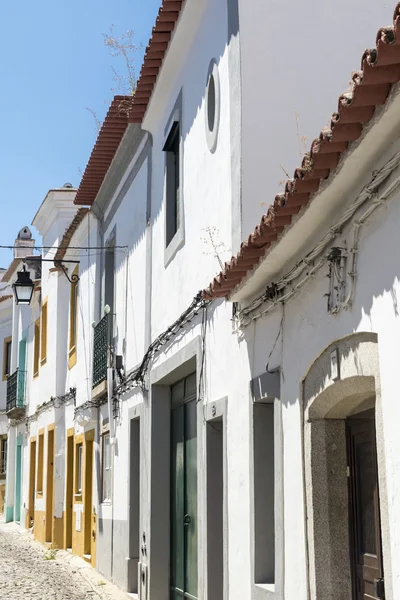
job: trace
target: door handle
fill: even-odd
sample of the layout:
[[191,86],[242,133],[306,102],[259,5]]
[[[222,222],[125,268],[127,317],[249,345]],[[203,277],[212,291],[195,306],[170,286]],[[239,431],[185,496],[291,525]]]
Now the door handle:
[[183,523],[185,527],[189,526],[191,522],[191,518],[189,514],[186,514],[183,519]]

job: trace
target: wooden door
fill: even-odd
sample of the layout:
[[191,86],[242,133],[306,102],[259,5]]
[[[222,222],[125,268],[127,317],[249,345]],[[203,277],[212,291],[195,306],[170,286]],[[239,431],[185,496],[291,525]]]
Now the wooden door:
[[46,493],[46,542],[53,542],[53,531],[54,509],[54,454],[55,450],[54,437],[54,429],[48,430],[47,466],[47,471],[46,478],[47,476]]
[[[92,512],[93,508],[93,443],[92,439],[86,438],[85,449],[85,475],[84,498],[84,557],[93,564],[95,559],[94,551],[95,549],[96,527],[96,519]],[[90,432],[92,437],[92,432]]]
[[66,517],[65,540],[65,548],[72,548],[72,530],[73,508],[73,464],[74,442],[74,438],[73,434],[67,437],[67,466],[66,489]]
[[369,412],[357,416],[348,420],[349,485],[350,503],[350,527],[351,549],[353,569],[353,592],[354,600],[378,600],[384,598],[383,566],[382,561],[378,479],[374,414]]

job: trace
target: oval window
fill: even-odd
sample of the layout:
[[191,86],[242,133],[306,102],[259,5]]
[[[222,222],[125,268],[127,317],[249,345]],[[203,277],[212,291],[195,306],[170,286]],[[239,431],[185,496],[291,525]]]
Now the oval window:
[[215,125],[215,104],[216,100],[215,95],[215,82],[213,74],[211,74],[208,85],[207,101],[208,107],[207,105],[208,127],[210,132],[213,132]]
[[208,147],[212,153],[216,147],[219,126],[220,108],[220,89],[218,68],[215,60],[213,59],[210,64],[207,77],[206,100],[205,105],[206,135]]

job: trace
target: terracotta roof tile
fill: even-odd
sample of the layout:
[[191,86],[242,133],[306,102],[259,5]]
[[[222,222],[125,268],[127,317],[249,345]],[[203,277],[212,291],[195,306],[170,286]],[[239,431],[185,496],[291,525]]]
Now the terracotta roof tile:
[[318,189],[321,181],[327,178],[337,167],[342,153],[346,151],[351,143],[359,139],[363,132],[363,126],[371,120],[377,107],[382,105],[386,102],[392,85],[400,81],[400,1],[394,10],[393,26],[381,28],[377,35],[375,48],[364,51],[361,62],[361,69],[353,74],[351,88],[339,97],[337,111],[332,116],[329,127],[321,131],[317,139],[312,142],[310,150],[303,160],[301,167],[295,170],[293,179],[287,181],[284,193],[277,195],[273,203],[247,240],[242,243],[239,251],[213,280],[210,285],[203,293],[204,298],[211,299],[229,295],[248,273],[255,268],[268,252],[272,244],[291,222],[292,216],[298,213],[301,208],[309,203]]
[[129,114],[129,122],[136,123],[141,123],[146,111],[164,59],[174,30],[184,4],[184,0],[163,0],[155,24],[152,31],[152,35],[146,48],[144,59],[133,101],[133,107]]
[[133,96],[115,96],[111,104],[99,133],[74,200],[75,205],[82,205],[91,206],[95,199],[122,139],[128,125],[128,116],[132,108],[133,102]]

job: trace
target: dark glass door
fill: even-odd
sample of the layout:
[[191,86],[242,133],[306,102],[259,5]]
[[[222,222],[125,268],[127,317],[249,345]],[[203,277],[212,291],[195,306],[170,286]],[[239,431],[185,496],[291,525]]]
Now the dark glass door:
[[354,600],[376,600],[384,598],[383,568],[382,561],[378,479],[374,414],[368,411],[348,420],[349,483],[350,505],[351,544],[353,568],[353,590]]
[[197,600],[198,564],[197,551],[197,407],[195,389],[195,373],[172,388],[171,427],[171,568],[170,572],[171,592],[171,600]]

